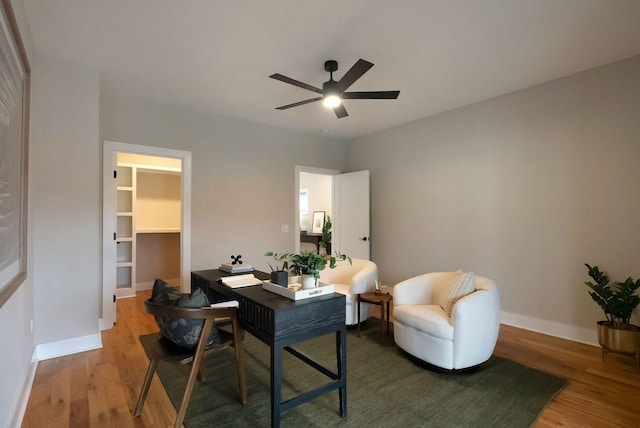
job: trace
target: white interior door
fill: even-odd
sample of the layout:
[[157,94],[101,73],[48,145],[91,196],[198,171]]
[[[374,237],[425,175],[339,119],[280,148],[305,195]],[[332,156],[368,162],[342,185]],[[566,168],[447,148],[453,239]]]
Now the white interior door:
[[369,170],[335,175],[333,183],[333,205],[334,215],[332,244],[334,253],[338,252],[354,258],[370,259],[370,201]]
[[117,249],[114,236],[117,228],[116,200],[117,188],[117,184],[113,174],[116,169],[116,151],[111,149],[105,142],[103,154],[103,249],[102,253],[103,265],[102,300],[102,316],[100,319],[100,330],[111,329],[116,320],[116,292],[117,272],[116,268],[117,262]]

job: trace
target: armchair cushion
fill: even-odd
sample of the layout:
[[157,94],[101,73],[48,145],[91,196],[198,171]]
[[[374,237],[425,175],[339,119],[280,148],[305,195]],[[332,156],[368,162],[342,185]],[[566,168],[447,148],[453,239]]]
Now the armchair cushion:
[[394,320],[400,322],[406,326],[426,334],[448,340],[453,340],[454,336],[454,329],[449,318],[444,311],[439,305],[405,305],[402,311],[394,312]]
[[[204,321],[197,319],[176,319],[156,316],[155,318],[160,330],[160,335],[179,346],[190,349],[194,349],[197,345],[200,334]],[[156,279],[153,287],[151,299],[152,302],[164,305],[191,308],[201,308],[211,305],[203,291],[198,288],[191,294],[183,293],[171,286],[161,279]],[[207,346],[212,346],[220,343],[220,337],[216,326],[214,325],[208,341]]]
[[456,272],[451,277],[448,283],[441,293],[439,303],[443,310],[450,316],[452,315],[453,307],[461,298],[475,291],[475,276],[473,272],[464,273]]

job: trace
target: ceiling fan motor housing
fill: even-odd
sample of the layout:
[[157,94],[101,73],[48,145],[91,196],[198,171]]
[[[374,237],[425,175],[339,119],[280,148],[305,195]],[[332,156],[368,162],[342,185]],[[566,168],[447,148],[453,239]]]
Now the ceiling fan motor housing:
[[337,61],[333,60],[327,60],[324,65],[325,72],[326,71],[331,73],[337,71],[338,67],[338,65]]
[[330,95],[334,95],[339,96],[341,93],[338,87],[338,82],[335,81],[331,79],[331,80],[327,81],[323,83],[323,97],[326,97]]

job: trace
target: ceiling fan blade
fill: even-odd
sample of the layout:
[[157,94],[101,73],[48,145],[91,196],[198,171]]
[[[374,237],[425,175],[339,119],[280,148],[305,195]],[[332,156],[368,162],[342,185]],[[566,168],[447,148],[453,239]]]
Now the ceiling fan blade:
[[321,94],[323,93],[321,89],[305,83],[296,80],[280,74],[276,73],[268,77],[302,88],[314,92]]
[[318,101],[322,99],[322,97],[317,97],[315,98],[309,99],[290,104],[278,107],[276,107],[276,109],[281,110],[283,110],[303,105],[313,102]]
[[349,87],[373,66],[374,64],[360,58],[347,72],[338,83],[338,87],[339,87],[341,91],[345,91]]
[[341,95],[343,99],[397,99],[399,95],[400,91],[369,91],[367,92],[345,92]]
[[349,116],[343,104],[339,104],[339,105],[333,108],[333,109],[335,113],[338,118],[341,118]]

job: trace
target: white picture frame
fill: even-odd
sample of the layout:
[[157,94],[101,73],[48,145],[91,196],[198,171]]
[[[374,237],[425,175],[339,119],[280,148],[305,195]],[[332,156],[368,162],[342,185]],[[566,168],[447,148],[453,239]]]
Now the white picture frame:
[[313,213],[312,224],[312,228],[311,233],[316,234],[321,234],[324,226],[325,216],[325,211],[314,211]]

